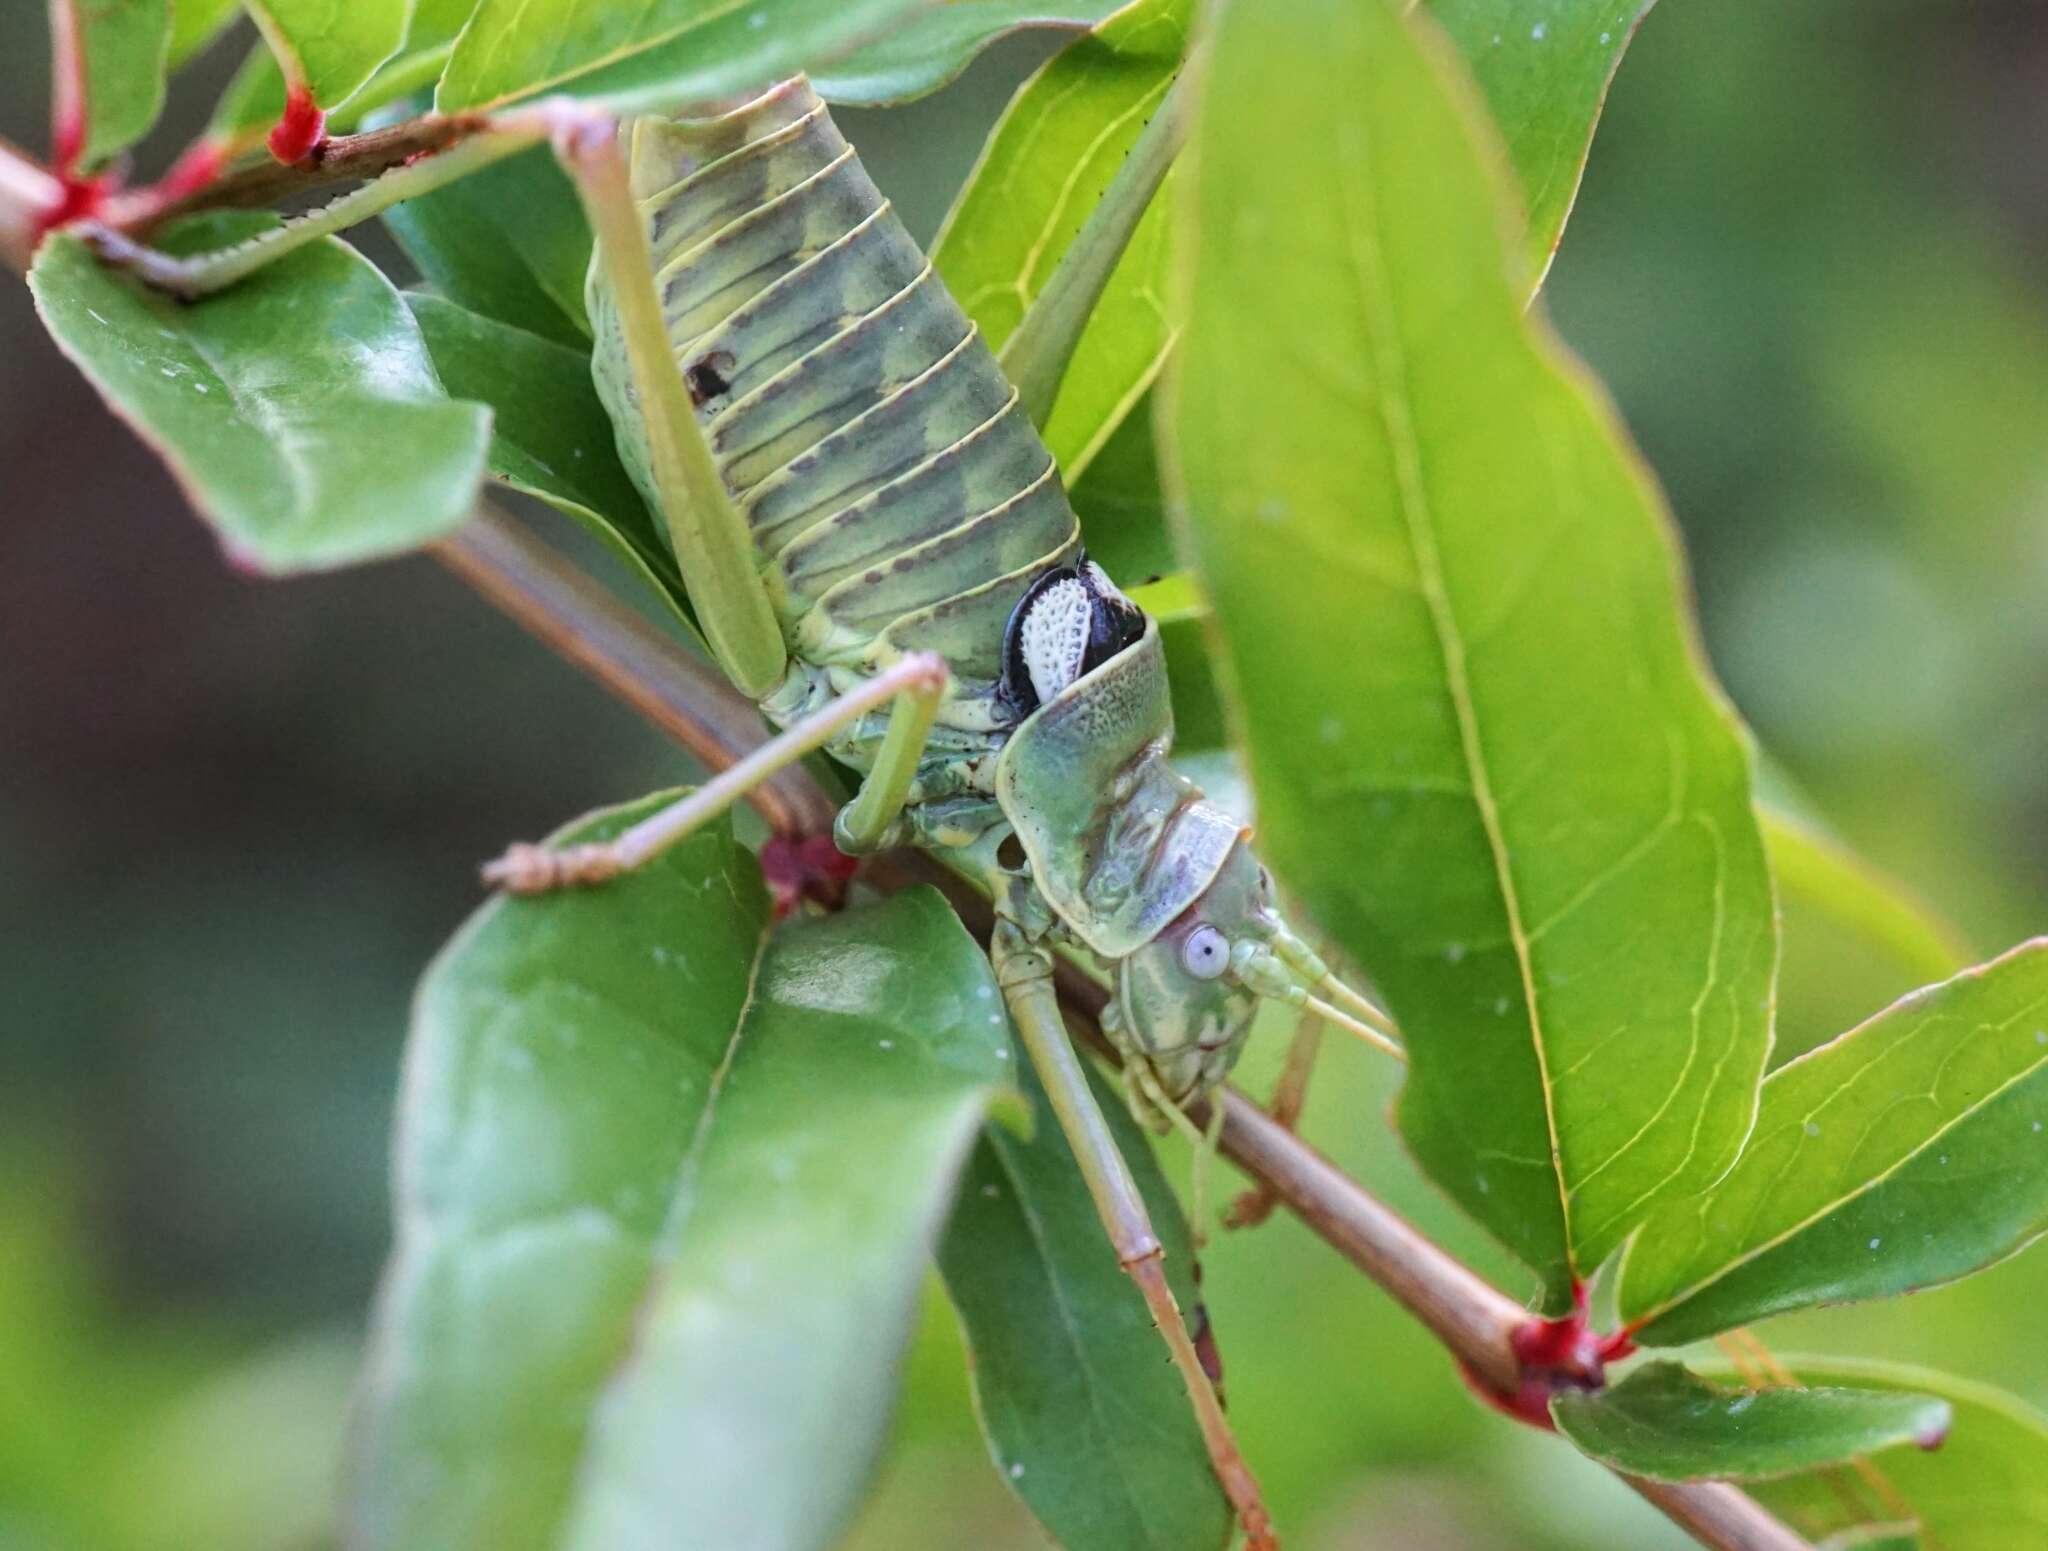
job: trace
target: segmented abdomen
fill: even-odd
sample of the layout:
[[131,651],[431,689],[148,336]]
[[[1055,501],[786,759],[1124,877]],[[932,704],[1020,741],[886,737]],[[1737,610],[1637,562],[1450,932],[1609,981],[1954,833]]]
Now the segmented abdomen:
[[[987,717],[1007,618],[1034,578],[1078,553],[1078,528],[1051,458],[996,362],[806,84],[799,79],[713,120],[637,122],[631,137],[632,186],[647,220],[668,332],[724,480],[748,518],[789,650],[802,663],[869,673],[907,650],[939,651],[962,681],[961,712]],[[629,444],[638,422],[610,308],[602,294],[592,296],[600,390]]]

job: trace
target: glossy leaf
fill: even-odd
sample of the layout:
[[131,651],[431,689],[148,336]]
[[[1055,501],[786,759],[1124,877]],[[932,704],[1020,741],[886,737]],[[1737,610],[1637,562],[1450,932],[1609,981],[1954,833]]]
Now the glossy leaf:
[[612,428],[592,385],[588,355],[477,314],[439,297],[410,293],[406,296],[444,385],[456,396],[487,404],[493,413],[490,473],[509,486],[543,500],[588,529],[636,571],[694,635],[681,580],[664,541],[619,460]]
[[[933,263],[992,345],[999,350],[1057,265],[1177,73],[1195,8],[1191,0],[1137,0],[1050,61],[1021,87],[994,128],[977,165],[933,245]],[[1166,199],[1160,198],[1141,220],[1077,347],[1044,435],[1069,482],[1076,480],[1158,373],[1173,333],[1167,309]]]
[[241,12],[240,0],[174,0],[171,9],[171,29],[168,50],[168,66],[175,69],[208,46],[221,35]]
[[1525,215],[1523,249],[1529,286],[1534,290],[1549,265],[1578,190],[1591,141],[1612,76],[1630,39],[1654,0],[1427,0],[1427,9],[1464,58],[1505,141]]
[[1777,809],[1767,802],[1760,804],[1760,819],[1773,872],[1783,898],[1801,902],[1868,939],[1918,981],[1929,982],[1949,977],[1969,964],[1971,956],[1952,926],[1935,915],[1901,884],[1804,820]]
[[97,166],[141,138],[155,123],[165,101],[167,62],[172,20],[169,0],[64,0],[72,8],[83,69],[83,137],[81,159],[86,166]]
[[[451,530],[467,516],[484,473],[490,430],[487,410],[450,399],[440,385],[416,325],[399,293],[365,259],[330,239],[291,255],[223,294],[192,305],[171,301],[100,265],[85,243],[60,233],[41,248],[30,283],[43,319],[60,346],[110,404],[160,454],[236,562],[269,574],[334,567],[413,549]],[[193,223],[179,235],[192,249],[214,246],[261,228],[261,218],[241,217]]]
[[[960,1196],[940,1247],[939,1264],[969,1342],[976,1406],[998,1470],[1066,1551],[1195,1551],[1227,1545],[1234,1525],[1175,1370],[1158,1359],[1157,1337],[1142,1298],[1115,1259],[1071,1151],[1029,1067],[1021,1068],[1035,1119],[1028,1141],[1003,1126],[987,1126],[963,1179]],[[1177,1301],[1193,1322],[1199,1303],[1186,1224],[1145,1138],[1121,1099],[1091,1075],[1098,1101],[1145,1198]]]
[[1602,1391],[1565,1391],[1552,1398],[1551,1414],[1559,1430],[1583,1452],[1617,1470],[1658,1480],[1759,1479],[1793,1474],[1909,1443],[1932,1449],[1944,1439],[1952,1417],[1948,1405],[1935,1397],[1907,1392],[1833,1387],[1733,1388],[1710,1383],[1674,1362],[1648,1363]]
[[1755,1133],[1735,1168],[1704,1195],[1668,1206],[1646,1222],[1624,1261],[1619,1286],[1619,1311],[1644,1343],[1679,1344],[1792,1308],[1897,1294],[1967,1275],[2012,1253],[2048,1229],[2048,939],[2039,939],[1937,986],[1914,993],[1851,1032],[1785,1065],[1765,1080]]
[[591,235],[572,184],[548,148],[537,147],[386,212],[384,220],[422,275],[451,300],[472,311],[587,352],[590,333],[582,296],[592,249]]
[[1386,995],[1412,1056],[1399,1124],[1426,1171],[1542,1275],[1545,1307],[1556,1310],[1656,1203],[1702,1189],[1730,1165],[1748,1131],[1769,1039],[1774,904],[1750,801],[1748,748],[1696,652],[1666,513],[1611,414],[1525,306],[1502,261],[1505,230],[1482,123],[1462,112],[1418,35],[1381,2],[1309,1],[1225,11],[1196,150],[1200,175],[1183,232],[1193,299],[1171,416],[1194,559],[1215,614],[1234,723],[1245,731],[1266,856]]
[[1412,1055],[1400,1126],[1426,1171],[1540,1273],[1553,1310],[1656,1204],[1711,1184],[1744,1143],[1769,1040],[1775,912],[1750,800],[1748,746],[1699,660],[1664,507],[1608,411],[1535,319],[1503,266],[1503,221],[1482,124],[1462,111],[1420,38],[1382,3],[1316,2],[1225,11],[1196,150],[1200,181],[1185,209],[1193,303],[1171,417],[1197,569],[1213,604],[1269,859],[1391,1002]]
[[482,0],[454,49],[436,99],[441,111],[481,108],[557,90],[600,101],[620,112],[664,111],[752,89],[842,55],[904,24],[933,0],[759,0],[741,7],[724,0],[654,0],[633,7],[591,6],[576,0]]
[[[2007,1551],[2048,1544],[2048,1419],[2007,1393],[1936,1371],[1886,1362],[1824,1357],[1784,1359],[1803,1383],[1916,1391],[1939,1396],[1951,1405],[1954,1420],[1947,1440],[1935,1454],[1899,1449],[1881,1461],[1891,1501],[1880,1499],[1865,1481],[1837,1470],[1754,1484],[1749,1491],[1812,1540],[1859,1551],[1892,1551],[1882,1534],[1872,1543],[1848,1538],[1860,1528],[1866,1535],[1898,1518],[1901,1505],[1921,1524],[1925,1546],[1943,1551]],[[1895,1522],[1884,1533],[1900,1535]]]
[[[993,344],[1000,346],[1051,273],[1177,70],[1192,12],[1187,0],[1139,0],[1049,63],[1020,90],[995,128],[934,249],[935,263]],[[1503,133],[1525,205],[1526,284],[1533,292],[1562,233],[1613,69],[1650,0],[1433,0],[1429,8],[1463,56]],[[1162,365],[1174,331],[1164,302],[1170,286],[1165,218],[1155,211],[1140,225],[1081,342],[1045,434],[1069,481],[1079,481],[1115,435],[1149,441],[1152,429],[1133,411]],[[1126,458],[1150,456],[1126,445]]]
[[[1008,1074],[1007,1041],[985,960],[938,897],[924,890],[771,935],[759,872],[721,823],[605,889],[484,905],[427,974],[416,1007],[398,1140],[400,1242],[374,1327],[366,1438],[355,1478],[356,1544],[389,1546],[794,1548],[831,1545],[875,1460],[925,1260],[989,1100]],[[580,834],[612,833],[650,806],[645,802],[577,828]]]
[[301,81],[321,108],[331,108],[348,100],[405,44],[413,0],[244,0],[287,80]]
[[1026,30],[1055,30],[1085,34],[1131,0],[1059,0],[1051,5],[1041,0],[946,0],[936,7],[901,24],[846,57],[832,61],[814,74],[813,83],[819,94],[834,103],[862,106],[891,106],[934,91],[954,81],[983,50],[1005,37]]

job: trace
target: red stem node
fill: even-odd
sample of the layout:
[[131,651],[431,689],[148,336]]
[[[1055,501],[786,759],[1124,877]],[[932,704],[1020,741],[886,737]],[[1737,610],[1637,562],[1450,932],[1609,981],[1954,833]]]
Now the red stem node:
[[288,89],[284,113],[267,137],[267,145],[275,160],[287,165],[296,165],[313,158],[325,139],[326,116],[304,84],[293,84]]

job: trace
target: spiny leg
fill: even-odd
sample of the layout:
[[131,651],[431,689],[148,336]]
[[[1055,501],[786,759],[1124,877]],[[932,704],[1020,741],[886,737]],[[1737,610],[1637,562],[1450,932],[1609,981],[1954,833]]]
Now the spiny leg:
[[[1269,1107],[1271,1117],[1290,1132],[1297,1132],[1316,1058],[1320,1051],[1324,1022],[1316,1013],[1306,1011],[1299,1020]],[[1241,1193],[1225,1212],[1224,1226],[1234,1229],[1253,1227],[1265,1221],[1278,1203],[1279,1197],[1270,1184],[1261,1183]]]
[[758,564],[748,523],[725,486],[693,407],[688,386],[675,358],[652,267],[647,227],[632,193],[628,166],[613,123],[602,121],[568,126],[556,138],[557,153],[575,183],[595,235],[599,270],[611,291],[647,443],[652,484],[691,603],[714,655],[736,687],[758,701],[786,671],[787,652]]
[[[824,745],[840,730],[881,705],[894,701],[885,747],[898,744],[911,769],[950,681],[946,664],[934,654],[916,654],[903,659],[780,734],[691,793],[606,842],[551,849],[521,842],[482,869],[485,882],[515,893],[535,893],[566,886],[596,884],[638,867],[727,809],[760,782]],[[884,778],[896,807],[878,814],[873,823],[885,830],[907,794],[908,781],[892,770]],[[859,807],[883,768],[879,763],[852,806]],[[915,729],[915,748],[896,735],[899,724]]]
[[1049,952],[1028,942],[1012,921],[998,919],[990,953],[1012,1017],[1075,1156],[1121,1264],[1139,1288],[1183,1378],[1215,1472],[1246,1533],[1248,1551],[1277,1551],[1278,1543],[1255,1481],[1240,1451],[1163,1272],[1163,1251],[1140,1195],[1093,1096],[1058,1009]]

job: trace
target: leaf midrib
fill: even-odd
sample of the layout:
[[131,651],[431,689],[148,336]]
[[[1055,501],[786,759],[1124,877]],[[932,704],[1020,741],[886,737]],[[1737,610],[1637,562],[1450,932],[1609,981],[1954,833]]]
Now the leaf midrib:
[[[1521,982],[1543,1104],[1553,1182],[1557,1192],[1566,1267],[1576,1281],[1578,1270],[1554,1095],[1534,976],[1531,949],[1466,672],[1462,639],[1447,596],[1421,464],[1421,454],[1404,393],[1393,386],[1406,383],[1407,371],[1392,302],[1386,291],[1376,209],[1371,189],[1373,152],[1369,140],[1347,119],[1339,128],[1346,169],[1367,168],[1365,179],[1352,178],[1339,207],[1373,362],[1379,416],[1392,453],[1398,503],[1417,572],[1418,589],[1429,612],[1459,730],[1461,753],[1495,870]],[[1368,230],[1362,231],[1351,215],[1362,206]]]
[[734,1017],[731,1035],[710,1080],[703,1106],[678,1169],[671,1206],[651,1244],[646,1281],[622,1342],[619,1356],[593,1393],[593,1402],[582,1416],[571,1489],[555,1517],[554,1534],[557,1541],[572,1521],[591,1467],[593,1440],[592,1418],[604,1399],[628,1380],[646,1348],[648,1329],[673,1266],[673,1250],[694,1207],[696,1178],[726,1083],[759,1000],[761,978],[772,934],[773,921],[764,920],[759,930],[745,995]]

